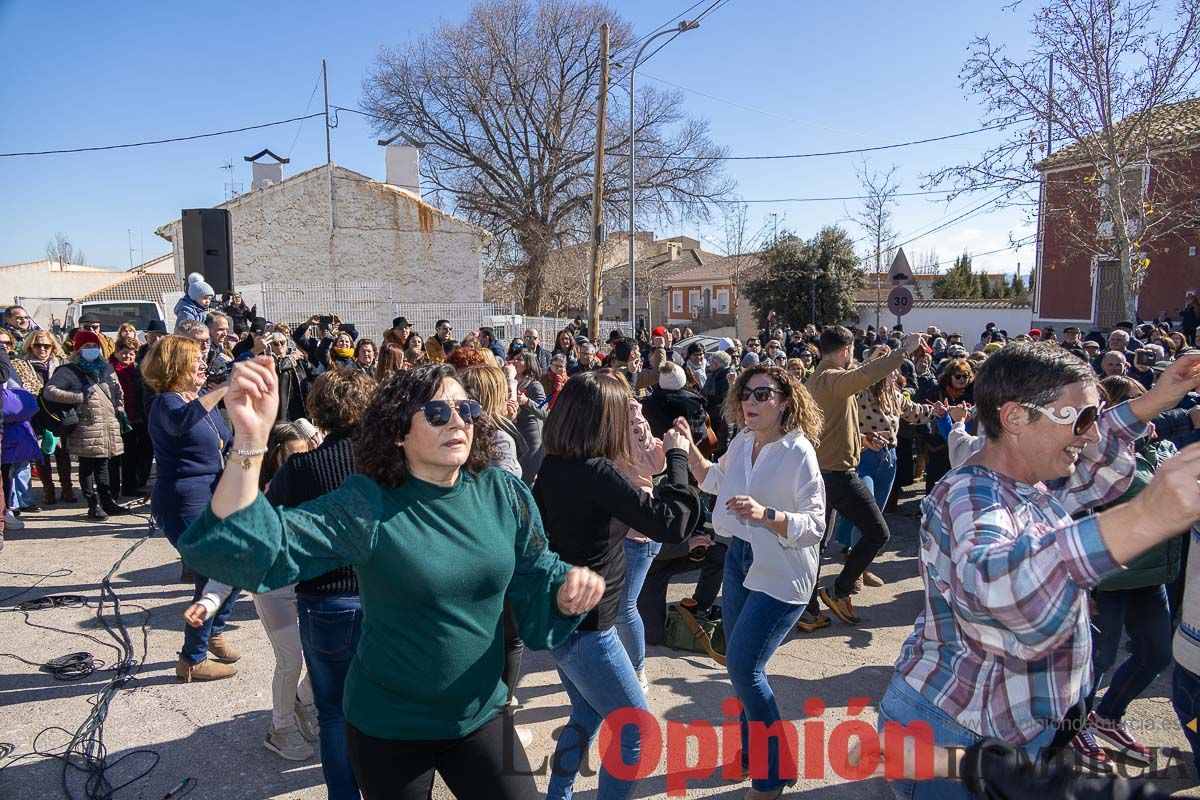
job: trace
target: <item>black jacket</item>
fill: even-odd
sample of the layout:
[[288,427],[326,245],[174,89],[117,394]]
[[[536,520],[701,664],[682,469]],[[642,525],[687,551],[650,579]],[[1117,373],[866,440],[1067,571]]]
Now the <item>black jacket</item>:
[[684,417],[689,423],[695,440],[700,443],[707,435],[707,413],[704,400],[697,394],[686,389],[671,389],[655,388],[642,402],[643,413],[654,435],[660,438],[672,427],[677,418]]

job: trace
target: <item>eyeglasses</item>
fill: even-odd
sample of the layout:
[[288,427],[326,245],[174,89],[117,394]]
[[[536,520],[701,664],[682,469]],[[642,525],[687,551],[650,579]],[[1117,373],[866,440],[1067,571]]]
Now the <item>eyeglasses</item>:
[[453,413],[457,412],[461,420],[468,425],[474,424],[480,417],[482,413],[482,406],[476,400],[462,400],[453,402],[442,400],[433,400],[424,404],[423,411],[427,422],[434,427],[443,427],[451,421]]
[[1080,436],[1096,423],[1103,409],[1102,405],[1090,405],[1080,408],[1069,406],[1064,406],[1058,409],[1025,403],[1018,404],[1025,408],[1037,411],[1055,423],[1062,425],[1073,425],[1072,429],[1075,436]]
[[971,376],[965,373],[956,373],[951,375],[952,378],[957,379],[969,379]]
[[29,346],[34,349],[45,348],[52,349],[52,345],[50,343],[38,342],[39,343],[34,343]]
[[748,402],[752,396],[754,400],[761,403],[769,402],[773,394],[786,395],[784,391],[771,387],[760,386],[754,388],[746,387],[741,390],[740,396],[741,402]]

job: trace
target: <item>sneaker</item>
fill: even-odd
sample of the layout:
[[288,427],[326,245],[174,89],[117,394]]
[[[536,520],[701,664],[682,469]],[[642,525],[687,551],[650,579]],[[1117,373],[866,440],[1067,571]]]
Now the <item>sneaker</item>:
[[14,513],[10,510],[6,510],[4,514],[4,525],[6,530],[11,531],[19,531],[25,529],[25,523]]
[[861,619],[855,612],[850,597],[841,598],[821,585],[818,590],[818,597],[840,620],[847,624],[856,625],[860,623]]
[[644,669],[635,671],[640,686],[644,694],[648,692],[649,686]]
[[278,731],[272,722],[268,728],[264,743],[264,747],[285,759],[293,761],[302,761],[312,758],[315,753],[314,748],[301,734],[297,726],[290,726]]
[[1088,723],[1089,727],[1095,736],[1105,740],[1120,749],[1122,756],[1135,763],[1142,765],[1149,765],[1151,761],[1149,748],[1144,745],[1133,736],[1127,723],[1123,720],[1115,721],[1102,719],[1093,712],[1089,714]]
[[316,742],[319,738],[319,730],[317,710],[314,704],[302,704],[297,697],[294,707],[298,728],[302,736],[309,742]]
[[808,633],[830,626],[832,622],[828,616],[819,612],[815,614],[805,611],[801,615],[796,624],[797,628],[802,631]]
[[39,505],[33,504],[35,505],[23,506],[19,507],[19,512],[24,513],[40,513],[43,509]]
[[1069,747],[1074,753],[1078,763],[1095,771],[1106,773],[1111,772],[1113,765],[1106,751],[1099,745],[1090,727],[1083,727],[1071,741]]

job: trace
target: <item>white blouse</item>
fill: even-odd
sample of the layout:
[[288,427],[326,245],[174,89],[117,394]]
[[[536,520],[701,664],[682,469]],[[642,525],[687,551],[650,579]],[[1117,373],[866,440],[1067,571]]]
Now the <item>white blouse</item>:
[[[825,498],[824,487],[813,446],[801,432],[794,431],[764,446],[753,464],[751,458],[756,436],[744,428],[734,439],[718,463],[712,464],[700,486],[700,490],[717,496],[712,523],[717,534],[741,539],[752,545],[753,562],[744,582],[746,589],[762,592],[782,602],[807,604],[814,588],[818,570],[820,546],[825,529]],[[726,508],[726,500],[737,495],[748,495],[761,505],[773,508],[787,519],[787,538],[780,537],[762,523],[743,522]]]

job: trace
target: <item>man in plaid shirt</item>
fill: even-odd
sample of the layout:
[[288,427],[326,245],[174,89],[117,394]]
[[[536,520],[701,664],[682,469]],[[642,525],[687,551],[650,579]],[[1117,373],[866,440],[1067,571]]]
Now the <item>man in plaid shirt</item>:
[[[1071,514],[1118,498],[1133,476],[1132,442],[1146,432],[1146,423],[1200,385],[1200,354],[1181,357],[1146,395],[1100,414],[1095,375],[1085,363],[1052,345],[1012,345],[988,357],[974,382],[977,414],[987,440],[981,451],[943,478],[924,502],[920,542],[920,571],[925,584],[925,606],[903,647],[891,682],[880,705],[879,723],[927,721],[937,745],[968,747],[984,737],[997,737],[1035,751],[1053,741],[1056,725],[1089,689],[1092,676],[1088,590],[1139,553],[1191,526],[1200,516],[1200,447],[1189,448],[1162,467],[1148,488],[1130,503],[1074,522]],[[898,798],[970,797],[960,782],[893,782]]]

